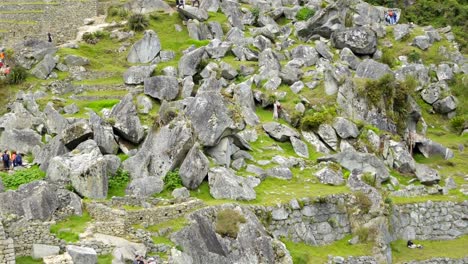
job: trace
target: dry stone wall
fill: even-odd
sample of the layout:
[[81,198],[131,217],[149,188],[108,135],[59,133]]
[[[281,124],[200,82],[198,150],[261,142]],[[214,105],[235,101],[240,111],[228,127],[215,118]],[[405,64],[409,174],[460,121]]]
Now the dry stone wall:
[[54,43],[62,43],[75,38],[79,27],[82,27],[84,19],[96,16],[98,11],[98,0],[74,0],[36,1],[27,3],[15,0],[3,0],[1,6],[2,11],[6,11],[0,14],[1,27],[0,34],[0,46],[10,46],[19,41],[29,38],[35,38],[47,40],[47,33],[51,32]]
[[303,199],[299,202],[293,199],[289,204],[284,204],[274,207],[253,207],[260,219],[263,219],[267,229],[272,233],[274,237],[286,237],[295,242],[303,242],[312,245],[321,245],[328,244],[341,239],[351,232],[350,222],[345,207],[347,196],[343,195],[333,195],[323,199],[312,201],[309,199]]
[[0,218],[0,264],[14,264],[15,262],[15,253],[13,241],[11,238],[7,238],[6,234],[5,233],[3,225]]
[[448,202],[435,202],[429,201],[424,203],[399,205],[395,205],[392,219],[395,232],[397,238],[406,240],[410,239],[427,240],[445,240],[454,239],[463,235],[468,234],[468,200],[460,203]]

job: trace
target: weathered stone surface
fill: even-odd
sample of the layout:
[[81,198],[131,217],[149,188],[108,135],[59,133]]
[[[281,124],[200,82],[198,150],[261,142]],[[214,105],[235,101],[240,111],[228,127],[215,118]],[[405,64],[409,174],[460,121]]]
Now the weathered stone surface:
[[97,264],[97,255],[96,251],[92,248],[86,247],[80,247],[72,245],[70,245],[66,247],[66,249],[68,253],[72,258],[74,264]]
[[221,139],[219,143],[215,146],[208,149],[207,148],[207,153],[214,161],[217,165],[226,166],[227,168],[231,162],[231,157],[233,149],[232,148],[232,138],[226,137],[222,139]]
[[211,58],[216,59],[225,57],[226,53],[231,49],[232,44],[229,42],[223,42],[219,39],[215,37],[206,47],[205,45],[205,49],[207,53]]
[[352,122],[342,117],[336,117],[332,125],[336,132],[342,139],[355,138],[359,135],[359,131],[356,125]]
[[180,187],[182,188],[177,188],[172,191],[171,195],[176,199],[186,198],[190,197],[190,193],[188,189],[184,187]]
[[325,124],[321,124],[318,129],[317,133],[324,142],[331,148],[336,151],[338,146],[338,138],[335,131],[331,125]]
[[430,185],[438,183],[440,180],[440,176],[437,171],[424,164],[416,164],[416,170],[415,172],[416,176],[421,183],[426,185]]
[[326,38],[330,38],[331,34],[335,31],[344,28],[344,21],[346,14],[346,8],[344,7],[345,1],[338,1],[330,5],[316,13],[312,18],[305,22],[298,22],[295,24],[297,33],[299,37],[304,40],[308,40],[309,38],[316,34]]
[[291,51],[291,56],[293,59],[297,59],[302,61],[304,65],[304,66],[308,67],[316,64],[316,63],[318,59],[318,54],[314,48],[310,46],[304,45],[300,45],[296,47]]
[[0,149],[5,150],[9,149],[10,150],[15,150],[21,153],[31,153],[36,146],[40,147],[44,146],[43,145],[41,137],[38,133],[31,129],[9,129],[4,131],[0,135]]
[[33,244],[32,249],[32,257],[35,259],[39,259],[44,257],[58,255],[60,250],[60,247],[56,246],[41,244]]
[[315,48],[318,53],[319,54],[324,58],[328,60],[332,60],[333,58],[333,54],[330,50],[328,46],[322,41],[317,41],[316,40],[315,45],[316,43]]
[[176,77],[169,76],[153,76],[155,77],[148,78],[144,80],[144,93],[154,98],[161,100],[166,100],[170,101],[175,99],[179,93],[179,84]]
[[82,196],[92,198],[99,199],[106,198],[108,189],[107,163],[100,151],[100,150],[96,143],[92,140],[87,140],[76,147],[73,151],[63,155],[52,158],[48,167],[47,172],[48,179],[54,182],[65,183],[71,183],[75,190]]
[[205,49],[206,48],[203,47],[196,49],[187,53],[183,55],[179,61],[178,65],[179,75],[182,79],[183,78],[187,76],[194,76],[198,71],[198,67],[201,62],[203,57],[206,53]]
[[345,62],[347,62],[349,66],[351,69],[356,70],[361,61],[360,60],[350,49],[345,47],[340,52],[340,59]]
[[44,110],[44,113],[46,118],[46,122],[47,128],[49,134],[60,134],[65,128],[68,124],[67,120],[57,111],[54,109],[53,105],[50,101],[46,106]]
[[92,138],[93,132],[87,120],[80,120],[68,126],[62,131],[61,136],[62,141],[67,148],[71,150],[73,149],[81,143],[89,139],[90,138]]
[[93,138],[103,154],[117,154],[119,147],[115,139],[112,127],[94,112],[90,111],[89,113],[90,119],[89,118],[93,133]]
[[45,181],[35,181],[27,184],[21,185],[17,191],[8,191],[0,194],[0,216],[6,216],[12,214],[23,216],[29,220],[47,220],[51,218],[53,214],[59,206],[58,199],[53,189]]
[[393,31],[394,39],[398,41],[402,39],[410,33],[410,26],[407,24],[398,24],[393,27]]
[[413,40],[413,41],[412,45],[416,46],[422,50],[427,50],[431,45],[429,37],[425,35],[421,35],[423,36],[416,36]]
[[131,66],[123,75],[124,82],[127,84],[139,84],[143,83],[146,78],[150,77],[152,73],[156,67],[156,65],[153,65],[149,66]]
[[132,182],[126,192],[138,195],[149,196],[162,190],[164,185],[163,180],[166,174],[180,165],[193,144],[192,137],[192,130],[185,121],[179,120],[173,120],[172,122],[156,131],[152,130],[149,134],[136,154],[123,162],[124,168],[131,174]]
[[146,63],[150,62],[157,56],[161,49],[160,41],[157,33],[151,30],[147,30],[144,34],[143,38],[134,44],[131,49],[127,57],[127,61],[131,63]]
[[203,9],[195,7],[189,6],[190,5],[185,5],[184,8],[178,8],[177,11],[184,17],[190,19],[194,19],[202,22],[207,20],[208,18],[208,12],[207,12]]
[[387,180],[391,176],[388,170],[382,161],[373,154],[363,153],[351,151],[346,151],[334,155],[330,155],[322,158],[319,158],[318,161],[332,161],[340,163],[340,165],[350,171],[357,169],[363,173],[367,172],[371,173],[375,173],[380,182]]
[[210,194],[216,199],[248,200],[252,200],[256,198],[256,194],[253,188],[257,186],[260,182],[260,180],[256,178],[250,177],[240,177],[235,175],[233,171],[222,167],[214,167],[216,168],[211,168],[208,174],[208,180],[210,188]]
[[447,64],[441,64],[437,67],[436,71],[437,77],[439,81],[450,81],[454,76],[454,74],[452,68]]
[[272,138],[281,142],[287,141],[291,137],[300,137],[300,135],[293,129],[284,125],[274,122],[269,122],[262,125],[263,128],[267,133]]
[[13,56],[16,62],[23,67],[27,69],[31,69],[33,65],[41,61],[48,54],[52,56],[55,54],[58,49],[54,43],[50,43],[46,41],[43,41],[35,39],[30,39],[17,44],[14,48],[15,52]]
[[266,170],[266,172],[265,172],[267,176],[282,179],[287,180],[291,179],[293,175],[290,169],[289,168],[281,167],[274,167],[276,168],[271,168]]
[[389,151],[388,155],[391,155],[391,160],[387,155],[387,160],[393,161],[393,164],[388,164],[395,169],[402,173],[414,173],[416,169],[416,163],[411,155],[408,151],[406,144],[401,142],[389,141]]
[[290,140],[294,150],[297,155],[304,158],[309,158],[309,154],[307,144],[305,143],[301,140],[295,137],[290,137]]
[[41,62],[35,66],[31,73],[36,77],[40,79],[46,79],[55,67],[57,63],[56,59],[51,55],[47,54]]
[[454,154],[452,150],[440,144],[428,139],[424,138],[417,138],[415,141],[416,148],[427,158],[437,156],[439,156],[447,160],[453,158]]
[[315,173],[315,175],[319,180],[322,184],[337,185],[343,185],[345,182],[341,169],[340,170],[336,170],[332,168],[328,167],[326,167],[322,169]]
[[[180,264],[185,263],[199,264],[208,263],[226,264],[233,263],[273,263],[292,264],[292,259],[283,243],[273,238],[268,234],[263,226],[254,213],[247,209],[237,205],[223,205],[217,208],[211,207],[197,211],[190,216],[190,225],[173,235],[174,242],[184,248],[183,255],[176,258],[184,262],[174,262]],[[235,212],[240,218],[246,220],[239,224],[239,231],[232,237],[224,237],[216,232],[215,228],[217,216],[222,211]]]
[[79,110],[78,106],[74,103],[71,104],[66,106],[65,105],[64,109],[63,109],[66,114],[70,114],[71,115],[75,114],[79,112]]
[[440,100],[436,101],[433,105],[434,110],[438,113],[445,114],[449,113],[453,111],[457,108],[458,102],[456,98],[454,96],[450,95]]
[[133,13],[139,13],[144,14],[151,13],[156,11],[173,12],[173,10],[171,6],[162,0],[134,0],[136,1],[131,1],[124,6],[131,11]]
[[131,94],[127,94],[118,104],[113,107],[109,117],[115,122],[111,125],[114,127],[116,134],[133,143],[137,144],[143,139],[144,135],[144,130],[139,119],[135,105],[133,103],[133,97]]
[[40,169],[44,171],[47,171],[49,164],[50,159],[54,158],[53,157],[62,155],[68,152],[68,150],[63,143],[60,136],[56,136],[45,145],[34,158],[34,163],[38,164],[40,165]]
[[375,53],[377,46],[377,37],[374,31],[368,28],[364,27],[355,27],[353,28],[348,28],[341,30],[333,32],[331,36],[333,42],[334,48],[342,49],[346,47],[350,49],[356,54],[361,55],[371,55]]
[[231,117],[227,104],[218,92],[204,92],[202,93],[198,93],[194,100],[187,106],[186,116],[191,120],[195,133],[203,146],[215,146],[221,137],[232,134],[232,130],[236,129],[235,124]]
[[427,88],[422,91],[421,92],[421,96],[423,100],[427,103],[432,105],[435,102],[440,98],[442,92],[441,88],[444,86],[439,83],[431,83]]
[[70,67],[75,66],[85,66],[89,64],[89,59],[88,59],[84,57],[73,55],[68,55],[64,57],[64,64]]
[[180,167],[179,174],[181,178],[183,185],[189,189],[193,190],[198,188],[198,187],[202,182],[204,178],[208,175],[209,166],[209,162],[208,158],[204,155],[199,144],[195,144],[189,152],[185,158],[181,166]]
[[361,62],[358,66],[356,72],[356,76],[362,78],[374,79],[375,80],[382,78],[384,75],[389,74],[393,74],[392,70],[390,68],[387,64],[380,63],[375,61],[371,59],[366,59]]

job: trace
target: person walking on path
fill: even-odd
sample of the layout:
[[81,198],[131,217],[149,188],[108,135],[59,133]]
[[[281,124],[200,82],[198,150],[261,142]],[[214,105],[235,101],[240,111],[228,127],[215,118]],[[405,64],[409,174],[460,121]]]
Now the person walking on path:
[[4,168],[6,171],[9,170],[10,164],[10,157],[8,153],[8,150],[5,150],[3,155],[2,156],[2,157]]
[[52,40],[51,34],[49,31],[47,34],[48,38],[48,42],[50,42],[51,44]]

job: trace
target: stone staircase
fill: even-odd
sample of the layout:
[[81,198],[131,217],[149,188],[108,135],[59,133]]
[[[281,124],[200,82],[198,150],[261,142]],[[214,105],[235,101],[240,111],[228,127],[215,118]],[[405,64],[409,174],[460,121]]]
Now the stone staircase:
[[2,0],[0,3],[0,46],[10,46],[15,43],[23,40],[27,38],[35,38],[47,40],[47,32],[51,33],[55,42],[61,43],[74,38],[77,32],[77,28],[81,26],[85,18],[96,16],[97,12],[97,0]]

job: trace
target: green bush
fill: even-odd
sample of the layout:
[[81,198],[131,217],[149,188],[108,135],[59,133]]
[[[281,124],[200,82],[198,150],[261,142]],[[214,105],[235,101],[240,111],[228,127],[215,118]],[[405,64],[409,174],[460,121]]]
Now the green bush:
[[369,197],[365,194],[362,192],[360,191],[355,193],[356,202],[358,206],[364,213],[368,213],[370,210],[372,206],[372,202]]
[[254,17],[255,19],[259,19],[258,18],[260,14],[260,9],[258,7],[254,7],[250,9],[250,11]]
[[147,17],[145,15],[141,14],[134,14],[130,16],[128,20],[128,24],[130,29],[136,31],[142,31],[146,29],[149,25],[149,21]]
[[215,231],[222,236],[225,237],[227,236],[232,238],[236,238],[239,230],[239,224],[247,222],[246,221],[245,217],[238,212],[232,209],[224,209],[226,210],[219,211],[217,215],[215,226]]
[[421,57],[420,53],[415,50],[412,50],[408,55],[408,61],[412,63],[418,63],[420,61]]
[[120,168],[119,168],[116,173],[115,175],[109,177],[108,184],[108,197],[110,198],[114,196],[121,196],[119,197],[125,196],[125,191],[129,182],[130,182],[130,176],[128,172]]
[[296,19],[299,21],[303,21],[307,20],[315,15],[315,10],[306,7],[302,7],[296,14]]
[[82,39],[85,42],[89,44],[93,44],[93,45],[98,43],[99,39],[95,37],[95,35],[94,34],[90,32],[87,32],[83,34]]
[[108,13],[107,11],[108,17],[123,19],[127,18],[129,14],[127,10],[122,6],[110,6],[108,9]]
[[165,186],[165,190],[171,191],[177,188],[179,188],[183,186],[182,181],[180,177],[178,169],[167,173],[164,179]]
[[468,121],[465,116],[456,116],[450,120],[450,125],[453,130],[457,133],[461,133],[465,127],[468,123]]
[[365,173],[361,176],[361,180],[365,183],[371,186],[375,187],[376,185],[376,179],[375,175],[374,175],[371,173]]
[[7,78],[7,83],[12,84],[19,84],[23,82],[24,82],[27,77],[27,70],[24,68],[20,66],[14,66]]
[[336,110],[333,106],[329,108],[325,108],[324,110],[320,111],[313,111],[311,110],[307,111],[301,121],[301,129],[307,131],[311,131],[316,129],[323,123],[327,123],[331,122],[336,115]]
[[13,189],[13,190],[17,189],[20,185],[32,182],[32,181],[39,180],[43,179],[45,177],[45,173],[36,166],[35,166],[28,169],[23,169],[16,171],[15,172],[11,174],[7,173],[0,173],[0,177],[1,177],[5,188],[8,189]]

